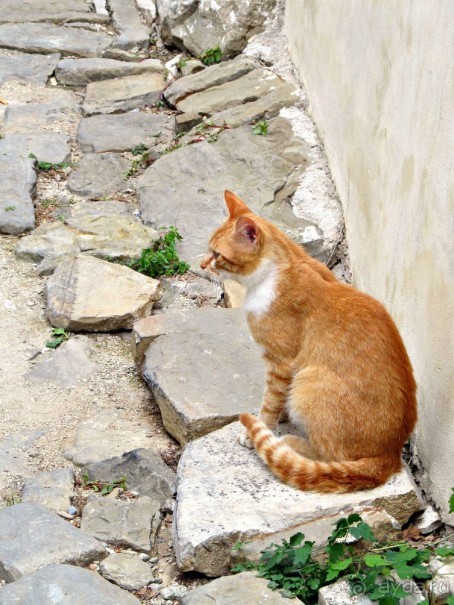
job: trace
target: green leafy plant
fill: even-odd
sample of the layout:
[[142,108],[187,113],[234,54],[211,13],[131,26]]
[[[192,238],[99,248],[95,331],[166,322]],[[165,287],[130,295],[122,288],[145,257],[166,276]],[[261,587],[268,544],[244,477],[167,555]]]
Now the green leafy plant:
[[53,170],[55,171],[62,170],[71,166],[71,164],[67,162],[55,163],[46,162],[42,161],[38,161],[38,169],[45,172]]
[[50,340],[46,342],[46,347],[53,349],[57,348],[65,341],[69,339],[69,335],[64,328],[52,328],[52,336]]
[[187,58],[181,57],[177,63],[177,67],[179,70],[181,72],[187,64],[188,60]]
[[[269,580],[268,586],[273,589],[279,589],[282,595],[289,598],[298,597],[309,605],[316,605],[318,589],[342,578],[350,582],[352,594],[365,594],[373,601],[377,601],[379,605],[396,605],[408,594],[399,581],[420,580],[424,581],[433,577],[427,567],[427,562],[432,553],[428,548],[414,548],[406,542],[377,546],[371,527],[354,513],[336,523],[333,531],[328,539],[323,558],[313,558],[313,542],[305,541],[303,533],[298,533],[279,545],[273,544],[262,553],[258,562],[245,561],[234,566],[233,572],[255,569],[260,576]],[[350,538],[361,540],[375,544],[366,554],[361,554]],[[450,556],[454,550],[450,547],[441,547],[434,550],[438,556]],[[241,549],[241,543],[235,547]]]
[[454,487],[450,489],[452,490],[452,492],[450,497],[449,500],[449,511],[450,513],[454,513]]
[[96,492],[98,492],[102,495],[107,495],[111,493],[116,487],[118,487],[125,491],[127,490],[126,479],[124,476],[118,479],[111,481],[90,480],[87,473],[84,473],[82,478],[83,482],[83,487],[91,489]]
[[16,208],[16,207],[12,205],[5,207],[5,212],[11,212],[17,209]]
[[159,238],[152,243],[151,247],[143,249],[140,258],[131,262],[129,266],[133,269],[154,278],[162,276],[171,276],[177,274],[184,274],[189,268],[189,264],[179,259],[176,249],[176,243],[183,240],[176,227],[171,226],[168,228],[161,228]]
[[51,207],[58,206],[58,200],[52,199],[44,199],[39,202],[40,204],[43,208],[47,208]]
[[131,151],[132,155],[136,156],[137,155],[141,155],[145,152],[146,152],[148,148],[144,143],[140,143],[134,147]]
[[207,66],[213,65],[213,64],[221,62],[222,56],[222,51],[219,45],[215,47],[207,49],[200,54],[199,59]]
[[267,135],[268,133],[268,122],[265,120],[261,120],[259,121],[258,121],[252,125],[252,133],[256,135]]
[[160,153],[162,154],[160,155],[165,155],[182,147],[182,143],[177,143],[179,142],[175,141]]

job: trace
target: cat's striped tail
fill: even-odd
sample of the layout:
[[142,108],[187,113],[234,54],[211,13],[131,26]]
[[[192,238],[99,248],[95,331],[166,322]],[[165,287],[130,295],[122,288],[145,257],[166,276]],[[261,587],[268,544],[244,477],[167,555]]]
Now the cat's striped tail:
[[283,482],[302,490],[324,492],[334,492],[341,493],[373,488],[382,484],[393,474],[401,469],[401,462],[400,457],[363,458],[352,461],[328,462],[319,461],[304,457],[298,453],[269,430],[263,421],[249,414],[240,414],[240,422],[247,428],[248,435],[258,453],[273,473]]

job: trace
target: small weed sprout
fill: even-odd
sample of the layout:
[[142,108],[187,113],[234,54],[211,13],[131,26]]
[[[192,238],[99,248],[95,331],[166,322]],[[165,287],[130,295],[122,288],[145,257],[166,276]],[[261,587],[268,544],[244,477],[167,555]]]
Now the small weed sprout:
[[118,479],[110,481],[90,480],[87,473],[84,473],[82,479],[84,488],[92,489],[93,491],[98,492],[102,495],[109,495],[117,486],[124,491],[127,491],[126,478],[124,476]]
[[47,341],[45,346],[49,348],[54,349],[58,348],[63,342],[69,339],[69,335],[64,328],[53,328],[52,333],[51,340]]
[[162,276],[170,276],[185,273],[189,268],[189,264],[180,259],[176,250],[176,243],[182,240],[182,237],[175,226],[171,226],[168,228],[161,228],[159,238],[153,242],[151,247],[143,249],[140,258],[131,262],[129,266],[133,269],[154,278]]
[[5,212],[12,212],[16,210],[16,207],[12,205],[5,207]]
[[450,489],[452,490],[452,492],[450,497],[449,500],[449,513],[454,513],[454,487]]
[[258,121],[252,125],[252,133],[256,135],[267,135],[268,133],[268,122],[265,120],[261,120],[259,121]]
[[220,63],[222,58],[222,51],[219,45],[215,47],[207,49],[200,54],[199,59],[207,66],[214,65],[212,64]]

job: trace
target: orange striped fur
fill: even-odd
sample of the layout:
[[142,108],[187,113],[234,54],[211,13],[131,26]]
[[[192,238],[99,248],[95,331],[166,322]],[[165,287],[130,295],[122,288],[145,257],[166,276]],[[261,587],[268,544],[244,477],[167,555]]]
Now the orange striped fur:
[[[248,436],[240,436],[240,443],[253,446],[278,479],[299,489],[326,492],[345,492],[371,488],[381,484],[401,468],[401,451],[416,422],[416,387],[410,362],[395,324],[382,305],[371,297],[348,285],[338,282],[328,268],[312,258],[271,223],[256,215],[234,194],[225,192],[229,217],[210,239],[210,252],[200,266],[215,271],[223,278],[236,279],[247,286],[245,307],[249,326],[255,340],[263,349],[264,360],[268,371],[265,391],[259,418],[246,414],[239,416]],[[293,422],[304,426],[305,439],[292,436],[277,438],[273,433],[279,420],[288,415]]]

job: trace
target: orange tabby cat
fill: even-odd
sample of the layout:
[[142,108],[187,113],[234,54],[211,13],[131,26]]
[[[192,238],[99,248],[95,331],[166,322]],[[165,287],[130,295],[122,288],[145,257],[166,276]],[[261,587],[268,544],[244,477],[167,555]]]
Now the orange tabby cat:
[[[225,196],[230,218],[210,237],[210,253],[200,266],[216,271],[222,278],[235,279],[247,286],[245,305],[249,327],[255,340],[263,349],[268,374],[259,419],[249,414],[241,414],[240,419],[248,434],[239,438],[242,444],[255,448],[276,476],[284,482],[303,490],[326,492],[345,492],[378,486],[401,468],[401,451],[416,422],[416,387],[407,353],[394,322],[380,303],[350,286],[339,282],[324,265],[313,259],[272,224],[255,214],[233,193],[226,191]],[[272,432],[285,411],[293,422],[303,425],[307,439],[289,435],[277,439]]]

